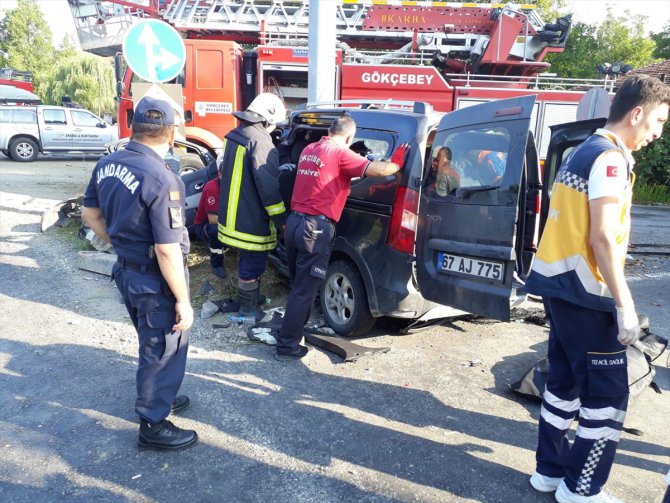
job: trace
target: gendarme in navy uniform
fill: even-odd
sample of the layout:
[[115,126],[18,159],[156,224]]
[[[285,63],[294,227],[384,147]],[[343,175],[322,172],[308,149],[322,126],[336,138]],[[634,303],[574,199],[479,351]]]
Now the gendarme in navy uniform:
[[139,361],[137,373],[137,398],[135,408],[140,417],[139,446],[160,449],[178,449],[194,444],[197,440],[196,431],[179,429],[166,419],[169,414],[186,408],[190,402],[187,396],[176,396],[184,376],[188,345],[188,330],[194,320],[188,290],[188,272],[185,265],[190,244],[184,222],[185,189],[181,179],[168,168],[163,158],[174,140],[175,116],[173,108],[165,101],[145,97],[136,106],[131,127],[133,138],[125,149],[102,158],[95,167],[85,195],[82,217],[96,234],[113,245],[119,259],[112,269],[112,277],[121,293],[139,338]]

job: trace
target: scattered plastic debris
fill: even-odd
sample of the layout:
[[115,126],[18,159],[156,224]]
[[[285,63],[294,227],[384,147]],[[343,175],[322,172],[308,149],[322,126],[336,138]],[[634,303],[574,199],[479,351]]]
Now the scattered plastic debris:
[[277,343],[276,339],[271,333],[271,328],[251,328],[248,333],[250,339],[270,345],[276,345]]
[[203,304],[200,315],[200,319],[208,318],[214,315],[219,309],[218,305],[210,301],[203,302]]

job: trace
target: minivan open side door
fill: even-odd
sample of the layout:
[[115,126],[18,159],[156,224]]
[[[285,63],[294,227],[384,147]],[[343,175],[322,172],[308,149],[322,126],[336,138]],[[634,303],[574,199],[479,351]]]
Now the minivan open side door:
[[[529,130],[535,95],[486,103],[449,113],[440,122],[431,153],[432,167],[426,175],[422,184],[416,242],[416,267],[418,288],[426,299],[475,314],[506,321],[510,319],[510,300],[515,281],[517,227],[523,215],[519,215],[520,201],[527,195],[519,193],[524,169],[537,170],[537,155],[528,155],[528,149],[536,153]],[[445,157],[451,157],[451,167],[444,166]]]

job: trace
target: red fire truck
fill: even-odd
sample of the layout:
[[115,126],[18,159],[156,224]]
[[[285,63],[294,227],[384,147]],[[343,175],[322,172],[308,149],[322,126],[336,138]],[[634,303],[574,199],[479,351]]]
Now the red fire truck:
[[[570,29],[569,15],[545,25],[532,5],[452,3],[438,1],[360,0],[338,0],[337,14],[336,99],[343,100],[389,99],[430,102],[437,111],[450,111],[492,100],[530,94],[538,95],[532,121],[541,156],[546,155],[551,125],[575,120],[577,104],[589,88],[602,87],[611,91],[614,80],[558,79],[544,72],[550,65],[543,60],[548,53],[562,52]],[[230,112],[245,108],[258,92],[269,91],[280,95],[292,110],[307,101],[308,48],[308,0],[158,0],[114,1],[82,0],[70,3],[83,49],[102,55],[118,52],[124,30],[137,18],[152,17],[167,21],[184,35],[187,52],[186,67],[174,83],[181,84],[186,138],[214,150],[220,146],[223,135],[237,124]],[[118,121],[121,137],[128,136],[131,117],[133,85],[141,80],[128,68],[123,75],[118,71]],[[245,49],[241,44],[252,44],[253,50]]]

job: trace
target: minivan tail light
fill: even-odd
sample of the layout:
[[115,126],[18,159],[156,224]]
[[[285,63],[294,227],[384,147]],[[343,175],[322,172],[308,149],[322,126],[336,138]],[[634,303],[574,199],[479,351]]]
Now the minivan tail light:
[[393,207],[387,240],[387,244],[394,249],[401,252],[413,255],[418,219],[419,192],[402,186],[397,189]]

